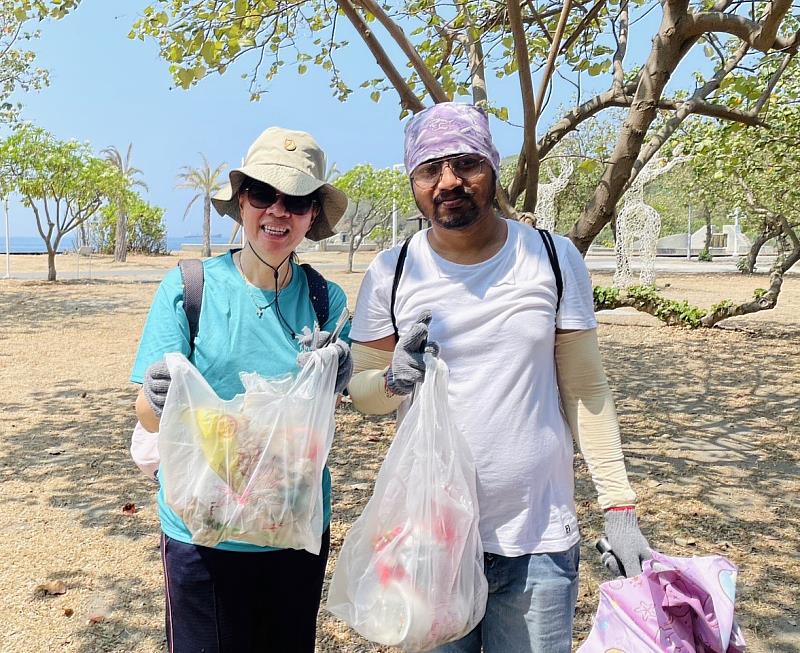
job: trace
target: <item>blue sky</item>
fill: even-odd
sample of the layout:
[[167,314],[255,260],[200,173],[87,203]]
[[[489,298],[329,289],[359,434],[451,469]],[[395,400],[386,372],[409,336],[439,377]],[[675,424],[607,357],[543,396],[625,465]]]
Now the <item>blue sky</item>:
[[[144,171],[148,201],[165,208],[169,236],[200,233],[201,204],[183,221],[184,208],[191,198],[190,191],[175,189],[175,177],[182,165],[199,165],[202,151],[213,165],[226,161],[231,167],[239,164],[250,143],[268,126],[275,125],[312,132],[341,172],[363,161],[382,167],[402,161],[402,126],[399,122],[396,95],[386,94],[377,105],[369,99],[368,92],[357,89],[346,104],[332,98],[326,75],[312,67],[306,75],[300,76],[287,66],[258,103],[250,103],[247,82],[238,75],[248,68],[230,69],[226,75],[210,77],[190,90],[173,89],[166,63],[159,58],[153,41],[129,40],[126,35],[147,1],[84,0],[78,10],[61,21],[42,24],[42,38],[33,46],[38,54],[37,65],[50,70],[51,87],[23,98],[24,118],[54,133],[58,138],[88,141],[96,152],[112,144],[123,152],[133,142],[133,164]],[[341,61],[354,88],[363,79],[380,76],[377,67],[369,53],[358,44]],[[489,79],[490,96],[509,104],[511,122],[522,123],[521,112],[516,96],[516,77],[502,83]],[[503,156],[518,152],[522,130],[494,121],[494,135]],[[11,208],[11,237],[37,235],[32,214],[16,203]],[[563,81],[543,119],[546,125],[552,118],[552,109],[571,100]],[[634,61],[643,57],[649,44],[649,38],[633,40],[629,59]],[[228,236],[230,221],[214,216],[211,232]],[[685,78],[693,66],[688,64],[678,81]],[[645,20],[659,20],[657,10]],[[608,85],[607,76],[600,83]]]

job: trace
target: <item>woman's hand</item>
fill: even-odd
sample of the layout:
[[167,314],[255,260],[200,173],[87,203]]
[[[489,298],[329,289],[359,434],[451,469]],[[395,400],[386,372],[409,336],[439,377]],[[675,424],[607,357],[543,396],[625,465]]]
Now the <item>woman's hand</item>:
[[167,394],[171,381],[171,377],[166,363],[163,359],[150,365],[146,370],[142,389],[146,399],[156,416],[160,417],[163,410]]
[[[352,358],[350,348],[344,340],[338,339],[331,343],[322,346],[336,348],[338,359],[337,375],[335,386],[335,393],[339,394],[344,391],[351,378],[353,370]],[[299,342],[305,347],[312,350],[318,349],[320,343],[326,343],[330,336],[330,333],[326,331],[319,331],[316,335],[316,339],[313,343],[314,335],[310,333],[298,337]],[[310,351],[304,351],[299,354],[297,358],[298,365],[302,367],[307,362]]]
[[145,372],[143,385],[136,399],[135,408],[137,418],[146,431],[153,433],[158,433],[160,424],[160,418],[171,379],[166,363],[162,360],[148,366]]

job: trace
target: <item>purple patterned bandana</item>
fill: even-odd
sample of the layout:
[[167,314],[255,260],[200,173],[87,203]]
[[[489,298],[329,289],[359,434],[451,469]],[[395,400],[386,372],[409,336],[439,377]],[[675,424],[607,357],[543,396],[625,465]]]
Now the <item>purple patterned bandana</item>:
[[452,102],[444,102],[432,106],[414,115],[407,124],[405,130],[405,165],[408,175],[420,164],[433,159],[460,154],[476,154],[485,158],[489,163],[495,174],[499,175],[499,154],[492,141],[487,115],[480,109],[472,105]]

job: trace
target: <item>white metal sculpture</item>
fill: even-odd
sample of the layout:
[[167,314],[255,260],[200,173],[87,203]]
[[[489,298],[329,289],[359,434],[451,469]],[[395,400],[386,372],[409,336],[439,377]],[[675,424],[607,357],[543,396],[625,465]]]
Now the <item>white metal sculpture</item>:
[[556,196],[565,189],[574,170],[574,165],[571,159],[562,159],[560,170],[558,176],[552,178],[551,182],[538,184],[537,197],[537,203],[534,212],[536,227],[550,231],[554,230],[557,212],[556,211],[555,200]]
[[631,260],[634,254],[634,247],[638,240],[640,269],[639,285],[651,285],[655,283],[655,266],[656,246],[660,231],[661,221],[660,213],[644,202],[644,187],[656,178],[664,174],[679,164],[689,161],[691,157],[679,155],[670,160],[662,157],[651,160],[644,166],[623,196],[623,205],[616,218],[616,269],[613,283],[616,288],[627,288],[635,284],[631,268]]

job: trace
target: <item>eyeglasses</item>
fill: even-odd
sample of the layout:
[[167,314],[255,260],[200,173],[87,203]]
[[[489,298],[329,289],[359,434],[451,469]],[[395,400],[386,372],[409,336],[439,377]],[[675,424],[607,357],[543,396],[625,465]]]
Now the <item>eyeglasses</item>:
[[254,209],[264,210],[275,204],[281,197],[283,205],[288,212],[297,215],[306,215],[318,201],[315,194],[301,196],[287,195],[279,192],[271,186],[266,184],[254,183],[247,186],[243,189],[247,194],[247,200]]
[[484,158],[475,155],[465,154],[449,158],[424,163],[415,168],[411,175],[413,181],[420,189],[431,189],[438,184],[442,176],[445,164],[449,167],[452,173],[463,181],[467,181],[481,174]]

